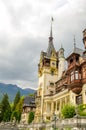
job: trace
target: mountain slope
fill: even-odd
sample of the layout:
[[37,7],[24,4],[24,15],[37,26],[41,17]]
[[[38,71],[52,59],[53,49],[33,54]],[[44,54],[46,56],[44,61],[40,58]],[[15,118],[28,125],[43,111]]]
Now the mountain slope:
[[25,96],[29,94],[31,94],[35,92],[35,90],[29,88],[27,89],[23,89],[18,87],[17,85],[9,84],[0,83],[0,101],[2,99],[3,95],[3,94],[7,93],[9,97],[9,100],[12,102],[17,92],[20,91],[21,96],[24,95]]

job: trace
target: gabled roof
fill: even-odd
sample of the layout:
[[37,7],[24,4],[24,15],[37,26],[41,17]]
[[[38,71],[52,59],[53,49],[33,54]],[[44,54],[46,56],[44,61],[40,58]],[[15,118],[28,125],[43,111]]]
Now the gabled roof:
[[74,48],[72,53],[75,53],[80,55],[81,57],[83,54],[83,50],[79,48],[75,47]]
[[29,107],[34,106],[35,108],[35,98],[34,97],[26,96],[24,100],[23,107],[27,106],[31,106]]
[[83,50],[79,48],[78,48],[75,46],[71,53],[69,55],[66,59],[68,59],[68,58],[72,56],[70,55],[76,54],[80,55],[82,58],[83,52]]

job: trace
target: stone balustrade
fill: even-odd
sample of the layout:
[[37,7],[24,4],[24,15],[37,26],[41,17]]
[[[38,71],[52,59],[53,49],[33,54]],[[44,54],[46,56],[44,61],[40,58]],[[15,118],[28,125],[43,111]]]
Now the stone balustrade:
[[44,122],[42,123],[33,123],[29,125],[27,124],[16,124],[12,122],[0,123],[0,130],[40,130],[41,128],[45,128],[45,130],[53,130],[54,126],[55,127],[59,129],[68,128],[73,128],[71,129],[76,128],[86,128],[86,117],[84,117],[76,116],[76,117],[68,119],[61,119],[55,120],[49,123]]
[[81,128],[86,128],[86,117],[80,117],[78,116],[73,118],[67,119],[61,119],[54,121],[53,121],[49,123],[43,122],[45,123],[33,123],[29,125],[28,124],[24,125],[26,124],[19,124],[18,127],[19,129],[24,128],[30,128],[28,129],[33,130],[37,129],[38,130],[42,128],[45,128],[45,130],[52,130],[52,128],[55,124],[57,126],[55,127],[59,129],[66,128],[76,128],[74,127]]

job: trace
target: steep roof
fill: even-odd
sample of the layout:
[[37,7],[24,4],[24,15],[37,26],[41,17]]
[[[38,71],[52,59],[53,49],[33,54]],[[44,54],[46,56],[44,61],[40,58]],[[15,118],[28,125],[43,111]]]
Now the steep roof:
[[75,53],[80,55],[81,57],[83,53],[83,50],[79,48],[75,47],[74,48],[72,53]]
[[54,44],[53,46],[53,41],[49,41],[47,52],[47,57],[50,57],[52,53],[52,51],[55,51]]
[[35,98],[34,97],[26,96],[24,100],[23,107],[27,106],[31,106],[29,107],[34,106],[35,108]]
[[53,43],[52,28],[52,23],[53,19],[50,20],[52,20],[51,23],[51,28],[50,33],[49,42],[47,50],[47,55],[45,56],[50,57],[51,55],[53,50],[54,52],[55,50]]
[[72,51],[68,56],[66,59],[67,59],[73,54],[77,54],[81,56],[82,58],[83,54],[83,50],[75,46],[74,47]]

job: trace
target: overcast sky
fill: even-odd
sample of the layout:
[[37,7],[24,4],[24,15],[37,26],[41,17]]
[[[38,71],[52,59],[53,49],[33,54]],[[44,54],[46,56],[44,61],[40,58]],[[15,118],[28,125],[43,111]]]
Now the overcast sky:
[[81,48],[84,49],[83,43],[82,41],[83,35],[82,37],[82,32],[86,27],[86,0],[0,0],[0,82],[17,84],[18,85],[24,88],[29,87],[37,88],[38,77],[37,72],[37,67],[39,60],[41,50],[46,51],[48,46],[48,39],[50,32],[50,23],[52,15],[54,19],[53,25],[53,29],[54,45],[57,51],[61,47],[61,43],[65,50],[65,56],[67,56],[71,51],[73,47],[74,41],[74,34],[76,38],[76,46]]

